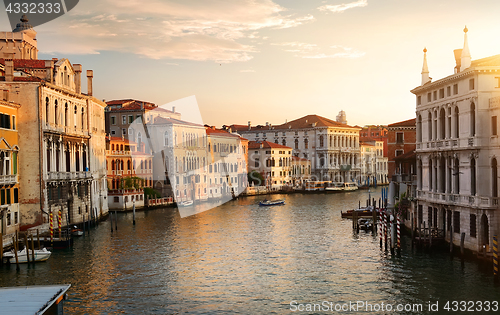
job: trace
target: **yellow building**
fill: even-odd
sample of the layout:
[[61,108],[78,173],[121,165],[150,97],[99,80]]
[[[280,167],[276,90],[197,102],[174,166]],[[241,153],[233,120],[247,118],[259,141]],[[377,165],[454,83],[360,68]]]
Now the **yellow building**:
[[18,143],[18,135],[16,121],[19,105],[5,100],[3,100],[8,98],[6,91],[0,102],[0,233],[5,234],[13,233],[19,229],[20,218],[18,198],[19,194],[18,167],[18,154],[19,150]]

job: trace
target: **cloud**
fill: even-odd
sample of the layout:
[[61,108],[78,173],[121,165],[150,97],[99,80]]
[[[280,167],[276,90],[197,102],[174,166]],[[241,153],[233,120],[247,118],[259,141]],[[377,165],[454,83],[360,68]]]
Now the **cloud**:
[[283,43],[274,43],[270,45],[286,47],[288,48],[283,51],[295,53],[296,57],[311,59],[338,58],[358,58],[363,57],[365,53],[354,49],[349,47],[338,45],[331,46],[326,49],[328,53],[321,52],[322,48],[317,46],[316,44],[312,44],[297,42],[287,42]]
[[240,70],[241,73],[255,73],[255,70]]
[[135,0],[90,0],[82,3],[65,16],[39,27],[38,32],[40,50],[47,53],[63,53],[76,54],[95,53],[105,51],[115,51],[131,53],[154,59],[182,59],[202,61],[230,62],[247,61],[253,58],[253,53],[258,51],[254,45],[245,44],[244,40],[260,38],[259,32],[265,29],[282,29],[295,27],[315,20],[311,14],[304,16],[285,15],[286,9],[270,0],[186,0],[182,1],[170,0],[153,0],[146,2]]
[[340,13],[352,8],[360,7],[364,7],[368,5],[368,0],[359,0],[357,1],[348,3],[344,3],[337,5],[324,5],[317,8],[321,11],[329,11],[335,13]]

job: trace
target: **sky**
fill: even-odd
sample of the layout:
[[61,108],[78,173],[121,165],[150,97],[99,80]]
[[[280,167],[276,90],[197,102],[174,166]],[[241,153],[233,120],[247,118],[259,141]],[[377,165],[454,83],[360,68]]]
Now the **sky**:
[[[36,27],[40,59],[67,58],[73,63],[81,63],[84,69],[94,69],[94,96],[107,100],[130,98],[153,102],[159,105],[194,96],[199,106],[204,123],[220,127],[224,124],[279,124],[314,113],[334,120],[341,109],[346,111],[348,125],[389,124],[415,117],[415,97],[409,91],[420,85],[423,56],[422,50],[426,46],[430,76],[435,80],[452,74],[455,63],[452,51],[463,47],[463,29],[467,24],[469,45],[473,60],[500,54],[499,24],[500,1],[494,0],[248,0],[81,0],[75,8],[62,17]],[[0,14],[0,30],[8,31],[10,27],[4,10]]]

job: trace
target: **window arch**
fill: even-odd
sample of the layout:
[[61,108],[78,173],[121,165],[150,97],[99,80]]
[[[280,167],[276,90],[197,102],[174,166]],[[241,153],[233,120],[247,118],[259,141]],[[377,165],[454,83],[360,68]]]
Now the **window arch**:
[[496,158],[493,158],[491,164],[492,183],[492,197],[498,197],[498,173],[497,162]]
[[455,126],[455,137],[457,138],[461,137],[460,136],[459,130],[460,132],[459,125],[459,109],[457,105],[455,108],[454,114]]
[[474,103],[471,103],[470,110],[471,111],[470,116],[470,136],[473,137],[476,135],[476,108]]
[[472,196],[476,195],[476,160],[473,158],[472,157],[470,167],[471,185],[471,194]]
[[58,103],[56,99],[54,103],[55,104],[54,117],[54,122],[57,126],[58,122]]
[[64,121],[64,126],[68,126],[69,124],[69,120],[68,122],[69,117],[68,112],[68,105],[66,102],[65,106]]
[[168,133],[166,130],[164,133],[164,146],[167,147],[168,145]]
[[47,125],[49,122],[50,124],[50,114],[49,116],[50,101],[48,97],[46,97],[46,111],[45,116]]

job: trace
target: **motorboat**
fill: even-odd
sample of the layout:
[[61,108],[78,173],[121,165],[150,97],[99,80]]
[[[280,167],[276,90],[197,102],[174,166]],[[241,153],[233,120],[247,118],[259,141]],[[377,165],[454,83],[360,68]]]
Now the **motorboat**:
[[81,236],[85,233],[83,231],[76,226],[74,226],[71,230],[71,235],[74,236]]
[[325,191],[328,192],[341,192],[344,190],[344,186],[343,183],[335,183],[332,185],[328,185],[330,186],[325,187]]
[[188,201],[182,201],[178,203],[178,206],[185,207],[191,206],[195,203],[191,200],[186,200]]
[[[51,252],[46,249],[47,248],[41,248],[43,249],[34,250],[35,262],[47,261],[46,260],[51,256]],[[18,262],[21,263],[28,263],[26,248],[22,250],[17,252]],[[16,263],[15,254],[13,250],[10,251],[5,253],[4,253],[3,257],[8,259],[10,263]],[[29,256],[29,260],[32,261],[33,254],[33,250],[28,250]]]
[[359,229],[365,230],[369,230],[373,229],[373,220],[370,218],[361,218],[359,219],[358,220],[358,225]]
[[269,200],[265,199],[265,200],[259,202],[259,206],[267,206],[284,205],[285,203],[285,199]]
[[354,183],[344,183],[343,186],[343,190],[346,191],[351,191],[358,190],[358,186]]

